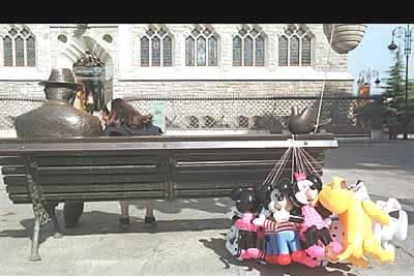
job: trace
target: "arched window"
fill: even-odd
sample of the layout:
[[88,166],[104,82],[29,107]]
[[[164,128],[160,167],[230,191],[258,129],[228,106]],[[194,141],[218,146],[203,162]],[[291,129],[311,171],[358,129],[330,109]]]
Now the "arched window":
[[279,66],[311,66],[311,45],[312,35],[306,26],[302,25],[297,27],[291,23],[286,29],[283,34],[279,37]]
[[242,64],[242,41],[240,37],[236,36],[233,40],[233,66],[241,66]]
[[280,36],[282,37],[279,37],[279,66],[287,66],[288,64],[289,55],[287,54],[289,53],[288,46],[288,38],[284,36]]
[[140,40],[141,52],[141,66],[172,66],[172,37],[164,27],[157,29],[153,26],[151,26],[146,33]]
[[8,34],[3,37],[3,46],[4,66],[36,66],[36,50],[35,39],[32,33],[25,27],[20,30],[17,28],[11,28],[8,33]]
[[217,66],[218,38],[214,31],[211,27],[202,28],[201,26],[196,26],[191,33],[186,39],[185,50],[186,51],[185,60],[186,66]]
[[233,39],[233,66],[265,66],[265,35],[263,31],[257,26],[251,28],[245,25]]
[[194,38],[192,37],[187,37],[186,42],[186,64],[187,66],[191,66],[195,65],[195,55]]

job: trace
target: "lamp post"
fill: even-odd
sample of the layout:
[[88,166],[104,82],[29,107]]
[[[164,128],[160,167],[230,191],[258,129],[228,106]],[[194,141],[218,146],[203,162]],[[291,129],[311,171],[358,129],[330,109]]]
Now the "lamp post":
[[369,69],[366,71],[364,70],[359,73],[359,77],[357,81],[358,86],[363,85],[371,85],[372,83],[372,79],[375,79],[374,83],[378,86],[379,85],[381,81],[379,77],[379,73],[377,70],[373,70]]
[[400,38],[404,35],[404,53],[406,57],[406,67],[405,90],[405,116],[404,120],[405,122],[403,139],[406,140],[408,139],[408,79],[409,57],[411,53],[411,44],[412,40],[411,40],[413,28],[412,28],[408,23],[406,28],[402,27],[398,27],[393,30],[392,35],[392,39],[391,43],[388,47],[389,50],[392,51],[396,50],[399,47],[395,44],[394,39],[396,38]]

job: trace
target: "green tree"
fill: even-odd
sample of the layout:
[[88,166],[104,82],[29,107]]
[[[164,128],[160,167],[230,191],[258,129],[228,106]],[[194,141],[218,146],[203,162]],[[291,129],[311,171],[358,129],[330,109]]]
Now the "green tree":
[[405,105],[404,107],[405,101],[404,103],[405,97],[405,81],[403,77],[403,73],[405,68],[402,55],[399,49],[395,52],[394,63],[387,72],[388,76],[386,80],[385,86],[381,87],[384,89],[383,95],[385,99],[386,106],[397,110],[398,114],[400,114],[404,111]]
[[409,117],[414,118],[414,82],[412,81],[409,82],[408,99],[408,113]]

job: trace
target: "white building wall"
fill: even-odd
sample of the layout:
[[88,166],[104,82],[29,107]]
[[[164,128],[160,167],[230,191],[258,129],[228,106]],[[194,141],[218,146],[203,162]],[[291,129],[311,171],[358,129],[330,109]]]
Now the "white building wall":
[[[187,95],[200,96],[232,93],[259,94],[309,94],[319,93],[325,79],[330,83],[330,89],[347,93],[351,93],[353,80],[348,68],[348,56],[338,54],[331,49],[324,34],[322,24],[311,24],[307,25],[314,35],[312,42],[312,67],[284,67],[278,66],[278,36],[282,34],[286,24],[259,24],[267,36],[266,43],[265,66],[259,67],[232,67],[232,39],[242,25],[237,24],[211,24],[219,37],[218,66],[210,67],[203,67],[185,66],[185,39],[195,26],[191,24],[165,24],[173,36],[173,67],[140,67],[140,38],[148,28],[148,24],[133,24],[107,25],[91,24],[83,35],[92,38],[107,53],[111,60],[107,67],[108,79],[112,78],[113,84],[113,97],[119,97],[135,95],[155,95],[181,92]],[[38,81],[47,79],[52,67],[69,66],[73,60],[66,58],[72,54],[72,59],[81,55],[74,50],[69,49],[76,29],[74,24],[59,25],[33,24],[27,24],[36,37],[36,67],[3,67],[3,43],[0,39],[0,95],[17,96],[27,97],[33,94],[42,95],[42,87],[37,85]],[[10,29],[11,24],[0,24],[0,38]],[[69,41],[65,44],[57,40],[58,34],[65,34]],[[110,34],[113,38],[113,43],[108,43],[101,38],[106,34]],[[329,67],[327,63],[329,51]]]

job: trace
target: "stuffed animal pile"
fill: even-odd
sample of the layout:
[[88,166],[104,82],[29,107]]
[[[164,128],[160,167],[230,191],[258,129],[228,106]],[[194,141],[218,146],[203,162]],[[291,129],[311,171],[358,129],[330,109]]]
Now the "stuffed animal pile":
[[227,236],[226,247],[231,254],[240,261],[249,260],[257,260],[263,264],[276,265],[289,265],[293,263],[298,263],[312,268],[338,262],[349,263],[361,267],[369,267],[369,257],[373,257],[381,263],[392,263],[395,258],[395,250],[390,241],[397,240],[402,241],[407,238],[408,220],[406,213],[396,199],[391,198],[387,201],[378,201],[374,203],[370,198],[363,182],[359,181],[353,185],[348,185],[345,180],[334,176],[332,183],[323,185],[320,179],[313,174],[295,173],[292,181],[284,179],[272,184],[264,184],[258,187],[250,189],[235,189],[231,198],[236,202],[236,209],[233,218],[233,225]]

